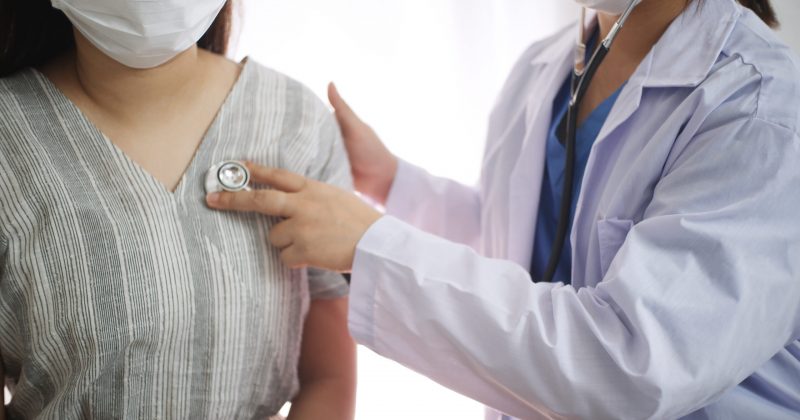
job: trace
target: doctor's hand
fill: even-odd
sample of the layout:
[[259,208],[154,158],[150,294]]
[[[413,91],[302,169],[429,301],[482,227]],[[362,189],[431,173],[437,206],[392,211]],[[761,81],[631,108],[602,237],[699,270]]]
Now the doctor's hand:
[[207,196],[207,204],[214,209],[256,213],[285,218],[270,230],[269,239],[271,244],[281,250],[281,260],[291,268],[301,268],[309,266],[340,272],[351,271],[356,246],[371,225],[382,215],[350,192],[280,169],[273,169],[248,163],[253,183],[271,188],[248,191],[215,193]]
[[335,115],[340,126],[351,165],[356,190],[378,203],[385,205],[398,167],[398,160],[385,146],[371,127],[362,121],[342,98],[332,82],[328,89],[329,100],[335,110]]

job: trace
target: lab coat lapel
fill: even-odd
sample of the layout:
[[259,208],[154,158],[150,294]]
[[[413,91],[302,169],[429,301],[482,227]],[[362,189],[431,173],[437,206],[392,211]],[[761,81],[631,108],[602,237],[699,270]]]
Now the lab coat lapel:
[[[694,2],[668,29],[639,66],[624,87],[597,138],[592,148],[587,164],[574,218],[574,227],[571,236],[573,255],[579,257],[573,259],[573,280],[576,286],[582,285],[580,273],[584,271],[581,262],[586,251],[588,238],[580,236],[588,234],[588,230],[578,229],[605,215],[595,215],[591,209],[584,205],[584,201],[595,202],[600,199],[597,195],[609,162],[613,160],[610,151],[625,137],[616,132],[632,118],[640,107],[646,89],[684,87],[695,87],[703,81],[713,66],[741,13],[732,0],[716,0],[703,3]],[[709,27],[706,22],[717,20],[722,24]],[[682,60],[686,56],[698,58],[694,60]]]
[[614,106],[592,147],[586,166],[583,179],[577,181],[583,183],[577,200],[575,213],[573,217],[573,228],[570,234],[570,241],[572,248],[573,261],[572,270],[572,284],[577,287],[585,286],[584,270],[583,261],[586,259],[581,257],[589,246],[588,239],[589,230],[580,228],[584,227],[583,218],[587,216],[589,225],[595,217],[593,208],[587,208],[583,202],[589,199],[591,204],[599,200],[600,190],[599,186],[604,178],[603,173],[608,167],[608,163],[613,161],[608,147],[624,139],[618,135],[614,136],[614,132],[628,121],[634,115],[641,105],[643,87],[640,80],[634,77],[628,82],[620,93]]
[[[703,81],[713,66],[741,13],[731,0],[717,0],[700,4],[696,1],[680,16],[671,25],[641,63],[622,91],[595,143],[593,148],[599,148],[619,126],[628,120],[640,106],[644,88],[675,87],[695,87]],[[718,20],[721,24],[710,26],[706,24],[713,20]],[[685,60],[687,56],[696,58],[692,60]]]
[[567,30],[562,37],[556,40],[551,46],[536,57],[531,64],[534,68],[530,76],[536,80],[535,86],[531,89],[532,95],[527,104],[526,115],[526,137],[520,153],[512,171],[509,181],[508,236],[508,253],[507,258],[525,267],[529,266],[540,197],[542,177],[545,161],[545,147],[551,119],[553,100],[563,82],[570,73],[574,31]]
[[[671,26],[642,63],[623,89],[592,149],[584,176],[583,185],[577,204],[576,221],[580,218],[584,195],[592,191],[601,178],[605,152],[623,138],[615,133],[639,110],[645,89],[662,87],[695,86],[701,82],[711,67],[740,12],[733,0],[714,0],[701,3],[695,2]],[[526,137],[509,179],[508,239],[507,258],[524,266],[529,267],[545,159],[545,148],[552,110],[552,101],[561,85],[570,72],[576,27],[572,25],[530,64],[535,67],[530,76],[538,80],[526,108]],[[710,28],[702,26],[717,18],[723,24]],[[581,240],[573,230],[571,237],[574,244]],[[700,58],[696,60],[682,60],[687,55]],[[701,39],[688,39],[697,34],[705,34]]]
[[[714,64],[740,13],[730,0],[719,0],[705,3],[701,6],[696,1],[680,16],[671,25],[645,58],[626,84],[594,144],[594,148],[598,148],[616,129],[630,118],[640,106],[643,90],[647,88],[670,87],[695,87],[705,78]],[[707,22],[717,18],[722,24],[709,27]],[[684,60],[685,56],[698,57],[693,60]]]

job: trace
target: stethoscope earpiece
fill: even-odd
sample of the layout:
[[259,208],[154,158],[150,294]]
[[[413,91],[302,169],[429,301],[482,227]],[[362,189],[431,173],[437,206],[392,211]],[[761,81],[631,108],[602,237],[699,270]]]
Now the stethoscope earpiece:
[[207,194],[226,191],[231,192],[245,191],[250,190],[249,184],[251,176],[249,170],[242,162],[236,161],[225,161],[211,167],[206,174],[205,186]]

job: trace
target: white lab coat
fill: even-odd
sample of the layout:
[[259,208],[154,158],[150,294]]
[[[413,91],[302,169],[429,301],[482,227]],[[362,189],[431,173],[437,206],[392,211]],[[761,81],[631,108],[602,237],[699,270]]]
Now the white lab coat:
[[402,162],[387,206],[389,214],[372,226],[358,246],[353,269],[350,317],[351,334],[362,344],[472,398],[519,418],[793,418],[800,409],[800,196],[800,77],[798,61],[757,17],[731,0],[697,1],[675,21],[624,87],[593,148],[585,172],[571,236],[573,262],[572,285],[532,283],[528,273],[544,164],[544,149],[554,95],[569,73],[575,27],[533,45],[514,68],[492,116],[480,187],[472,188],[433,176]]

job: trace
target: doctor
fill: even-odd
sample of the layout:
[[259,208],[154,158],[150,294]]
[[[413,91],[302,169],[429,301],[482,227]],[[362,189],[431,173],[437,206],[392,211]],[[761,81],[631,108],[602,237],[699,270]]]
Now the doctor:
[[[353,271],[349,328],[359,342],[455,390],[516,418],[606,418],[787,419],[800,417],[800,75],[798,61],[766,25],[775,23],[768,0],[645,0],[635,8],[587,90],[578,112],[573,165],[565,155],[565,131],[576,26],[531,46],[515,67],[492,115],[480,187],[475,189],[433,176],[394,157],[331,89],[331,98],[347,140],[358,190],[387,206],[388,215],[382,215],[346,192],[279,169],[252,167],[254,181],[273,188],[208,196],[211,207],[284,216],[269,236],[288,265],[310,266]],[[577,0],[598,13],[587,27],[588,55],[598,49],[629,2],[625,0]],[[557,246],[565,193],[571,227],[548,284],[542,282]],[[574,166],[574,187],[564,192],[565,166]]]

